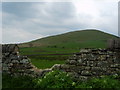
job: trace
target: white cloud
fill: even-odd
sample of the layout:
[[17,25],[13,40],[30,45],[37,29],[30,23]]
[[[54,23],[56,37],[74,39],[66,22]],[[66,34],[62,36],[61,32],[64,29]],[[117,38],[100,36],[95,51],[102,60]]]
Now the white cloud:
[[71,0],[1,0],[4,2],[69,2],[73,0]]
[[80,1],[76,0],[78,1],[73,1],[74,6],[75,4],[76,9],[76,13],[77,17],[80,22],[81,23],[85,24],[88,27],[97,28],[106,32],[114,34],[116,34],[117,36],[118,32],[118,20],[117,22],[118,18],[118,9],[117,0],[116,1],[112,0],[108,1],[109,0],[100,0],[102,1],[98,0],[99,1],[91,0],[82,0]]
[[0,1],[0,43],[2,43],[2,3]]
[[[114,1],[110,0],[111,1],[105,0],[97,0],[99,1],[93,0],[75,0],[70,3],[65,5],[60,3],[52,3],[54,2],[46,3],[33,3],[24,10],[18,11],[16,7],[15,11],[13,7],[13,11],[15,12],[10,11],[8,12],[3,11],[3,30],[4,28],[3,35],[3,39],[4,43],[17,42],[23,42],[39,38],[45,36],[58,34],[80,29],[93,28],[94,28],[108,32],[113,34],[117,34],[118,30],[117,21],[118,20],[117,15],[117,0]],[[25,8],[27,7],[23,5],[24,9]],[[19,16],[17,12],[19,12],[20,15]],[[28,14],[26,13],[23,12],[28,12]]]
[[37,38],[39,38],[43,37],[43,36],[39,34],[35,34],[28,32],[27,31],[16,28],[3,28],[3,42],[1,43],[14,43],[27,42],[33,40]]
[[0,43],[2,43],[2,25],[0,23]]
[[[84,1],[82,0],[1,0],[4,2],[65,2],[78,1]],[[105,1],[114,2],[118,2],[120,0],[93,0],[96,1]],[[90,1],[91,0],[89,0],[89,1]]]
[[74,6],[75,4],[76,10],[76,15],[78,15],[78,18],[80,14],[84,14],[85,16],[88,15],[92,16],[93,17],[97,17],[99,14],[98,8],[93,0],[87,1],[89,0],[83,0],[79,1],[73,1]]

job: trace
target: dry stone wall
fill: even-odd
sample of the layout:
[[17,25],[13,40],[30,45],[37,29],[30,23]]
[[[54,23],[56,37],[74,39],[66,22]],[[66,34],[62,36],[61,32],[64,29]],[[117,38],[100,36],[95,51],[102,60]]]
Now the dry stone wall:
[[66,59],[66,64],[57,64],[52,67],[53,68],[47,69],[43,69],[45,70],[38,69],[33,65],[31,64],[30,59],[25,56],[20,56],[19,54],[11,53],[2,53],[2,69],[3,73],[7,73],[14,76],[15,75],[27,75],[35,77],[40,77],[44,75],[45,75],[46,72],[49,72],[53,70],[60,70],[64,71],[68,73],[77,80],[86,80],[91,78],[92,77],[99,77],[103,75],[120,75],[120,50],[118,49],[111,50],[107,49],[81,49],[79,53],[77,53],[72,56],[67,60]]
[[2,58],[2,69],[3,73],[7,73],[11,75],[16,75],[20,74],[21,75],[28,74],[32,74],[33,72],[31,69],[33,68],[28,58],[24,56],[18,56],[13,54],[5,53],[3,54],[1,55],[3,55]]
[[67,60],[66,64],[60,65],[54,65],[52,68],[52,70],[61,70],[66,72],[73,76],[76,80],[80,79],[78,80],[86,80],[92,77],[99,77],[103,75],[120,75],[120,58],[118,57],[119,51],[120,50],[115,50],[99,49],[81,49],[80,52],[75,54]]
[[25,56],[21,56],[17,54],[11,53],[2,53],[2,71],[3,73],[7,73],[11,75],[11,76],[26,75],[34,77],[39,77],[44,75],[45,73],[51,71],[48,69],[43,70],[37,69],[33,64],[32,66],[31,62],[29,58]]

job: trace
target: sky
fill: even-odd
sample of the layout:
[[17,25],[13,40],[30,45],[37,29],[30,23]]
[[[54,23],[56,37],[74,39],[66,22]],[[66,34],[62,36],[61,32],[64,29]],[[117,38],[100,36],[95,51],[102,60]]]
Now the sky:
[[73,0],[64,2],[58,1],[60,2],[52,2],[55,0],[51,0],[51,2],[46,1],[48,0],[44,0],[41,2],[27,2],[29,1],[23,2],[14,2],[14,0],[13,0],[10,2],[8,2],[5,0],[5,2],[3,2],[0,5],[2,8],[2,10],[0,10],[0,16],[2,12],[2,43],[21,43],[26,42],[37,39],[49,36],[54,35],[60,34],[72,31],[90,29],[97,29],[111,34],[118,35],[118,0]]

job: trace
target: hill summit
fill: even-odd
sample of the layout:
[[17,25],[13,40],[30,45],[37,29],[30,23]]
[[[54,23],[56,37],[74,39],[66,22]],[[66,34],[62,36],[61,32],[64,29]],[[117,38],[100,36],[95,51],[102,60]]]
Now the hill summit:
[[67,47],[72,48],[76,47],[85,48],[102,48],[106,47],[107,43],[107,40],[112,39],[118,38],[117,37],[117,36],[106,33],[98,30],[90,29],[88,30],[82,30],[70,32],[58,35],[51,36],[39,39],[26,43],[19,45],[22,47],[30,47],[30,45],[34,47],[35,46],[50,46],[61,47],[59,46],[63,47]]

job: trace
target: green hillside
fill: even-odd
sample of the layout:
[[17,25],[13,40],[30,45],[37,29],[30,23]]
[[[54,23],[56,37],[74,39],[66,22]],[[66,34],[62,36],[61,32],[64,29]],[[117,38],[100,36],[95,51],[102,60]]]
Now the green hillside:
[[32,43],[32,46],[48,46],[63,47],[78,48],[76,47],[83,48],[100,48],[98,47],[102,48],[106,47],[107,41],[108,40],[112,38],[118,38],[115,36],[107,33],[101,32],[103,31],[93,30],[81,30],[83,31],[78,31],[70,32],[63,34],[52,36],[36,40],[22,45],[20,46],[25,46],[29,47],[30,45],[28,44]]
[[27,55],[31,60],[34,65],[39,68],[49,68],[55,64],[64,64],[67,59],[75,53],[79,52],[80,50],[80,48],[106,48],[107,44],[107,40],[111,39],[112,38],[117,38],[116,36],[112,35],[96,30],[85,30],[81,31],[76,31],[63,34],[54,36],[52,36],[40,39],[30,42],[19,45],[20,47],[20,53],[23,55]]

